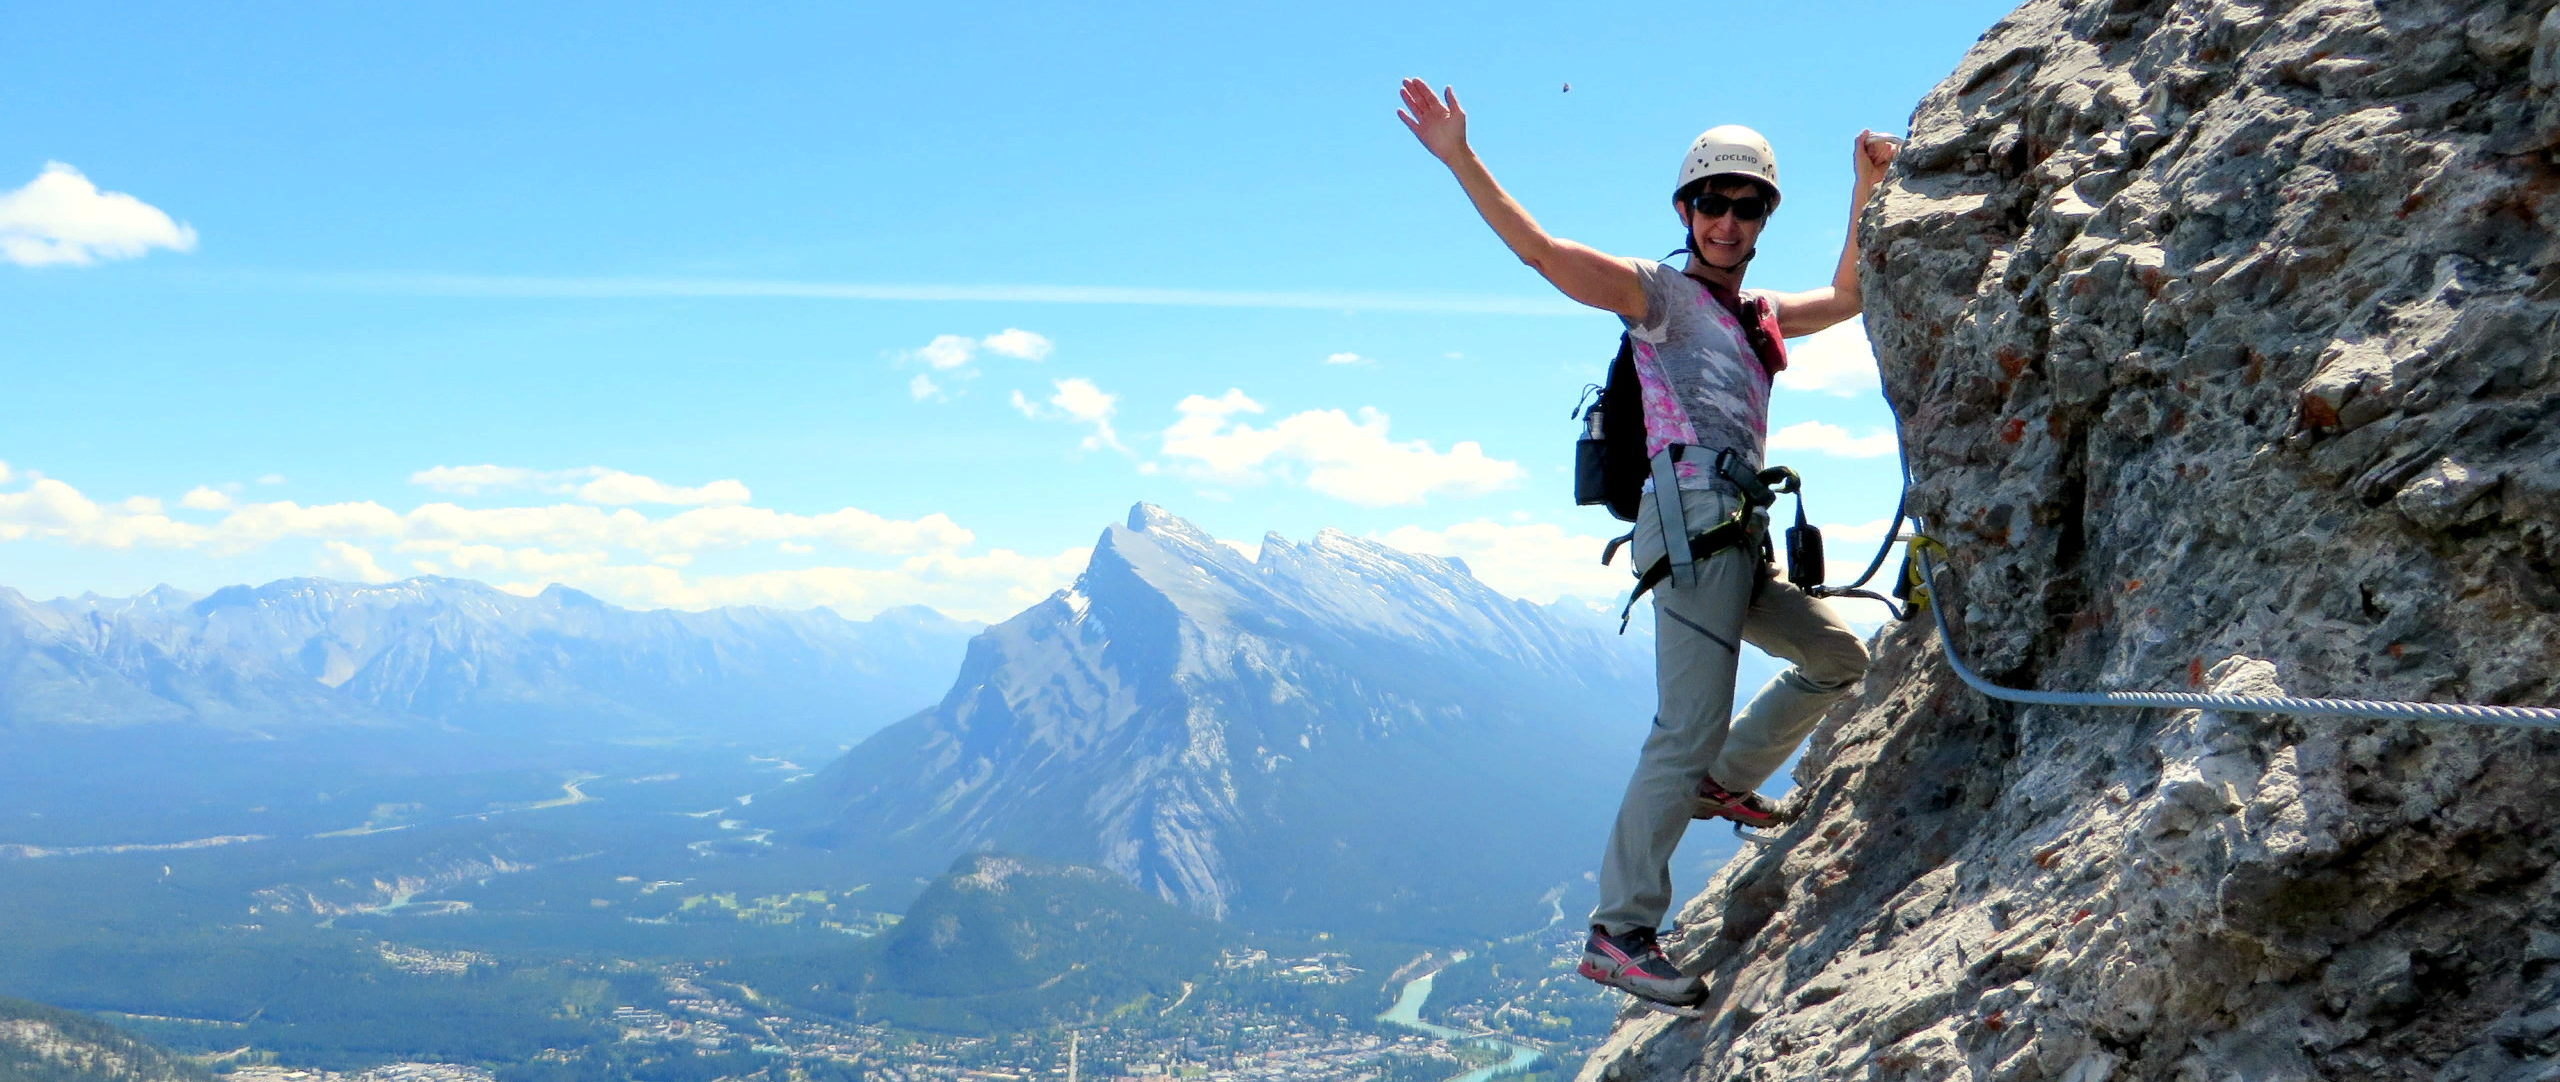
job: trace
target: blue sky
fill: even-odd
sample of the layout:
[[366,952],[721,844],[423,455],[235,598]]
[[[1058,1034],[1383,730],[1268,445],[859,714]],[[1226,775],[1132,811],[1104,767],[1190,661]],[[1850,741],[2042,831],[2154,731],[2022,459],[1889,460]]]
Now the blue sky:
[[[1750,284],[1796,290],[1827,280],[1845,225],[1850,140],[1861,127],[1892,131],[2007,5],[1058,5],[136,5],[16,3],[0,56],[19,91],[0,97],[0,582],[39,597],[276,579],[453,573],[529,590],[559,580],[634,607],[825,603],[855,617],[903,603],[998,619],[1068,581],[1101,528],[1144,499],[1249,547],[1268,530],[1301,539],[1326,526],[1467,559],[1495,587],[1540,601],[1623,589],[1592,561],[1613,520],[1569,505],[1570,407],[1614,347],[1615,318],[1570,306],[1507,254],[1393,115],[1402,76],[1457,85],[1480,156],[1550,230],[1622,254],[1657,256],[1679,241],[1666,190],[1689,138],[1713,123],[1751,123],[1776,144],[1787,190]],[[1887,416],[1855,339],[1796,343],[1804,375],[1775,397],[1772,459],[1803,468],[1840,563],[1861,562],[1895,495]]]

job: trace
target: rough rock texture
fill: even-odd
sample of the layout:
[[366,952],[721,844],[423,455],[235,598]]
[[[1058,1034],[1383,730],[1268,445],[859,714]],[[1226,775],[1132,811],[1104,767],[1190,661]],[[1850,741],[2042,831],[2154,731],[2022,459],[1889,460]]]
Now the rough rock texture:
[[[2034,0],[1993,29],[1915,114],[1912,145],[1864,221],[1869,320],[1916,480],[1911,503],[1955,552],[1945,600],[1967,657],[1998,683],[2056,689],[2284,689],[2295,694],[2549,705],[2560,700],[2560,246],[2560,10],[2545,2]],[[1977,697],[1944,669],[1934,633],[1914,623],[1887,630],[1867,690],[1824,722],[1797,773],[1808,818],[1782,845],[1733,863],[1684,912],[1671,952],[1718,989],[1706,1021],[1631,1014],[1584,1078],[2159,1080],[2560,1078],[2560,733],[2434,724],[2015,707]]]

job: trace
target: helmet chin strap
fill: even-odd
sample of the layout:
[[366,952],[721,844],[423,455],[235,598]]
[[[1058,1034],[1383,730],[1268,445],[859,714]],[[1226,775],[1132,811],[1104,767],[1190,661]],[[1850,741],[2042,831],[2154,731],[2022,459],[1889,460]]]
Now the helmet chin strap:
[[1742,270],[1756,255],[1756,246],[1746,251],[1737,262],[1731,265],[1716,264],[1704,257],[1693,244],[1689,252],[1693,260],[1708,267],[1727,272],[1736,272]]
[[1731,265],[1717,264],[1706,258],[1700,250],[1702,246],[1693,235],[1686,249],[1696,263],[1721,271],[1730,273],[1742,271],[1756,255],[1756,245],[1745,251],[1737,262]]

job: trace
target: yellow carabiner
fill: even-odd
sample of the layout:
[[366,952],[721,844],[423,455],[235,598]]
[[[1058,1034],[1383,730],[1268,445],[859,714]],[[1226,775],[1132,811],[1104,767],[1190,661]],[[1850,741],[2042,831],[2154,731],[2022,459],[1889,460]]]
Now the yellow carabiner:
[[1920,563],[1920,554],[1926,550],[1942,558],[1951,558],[1951,552],[1943,543],[1925,535],[1914,533],[1906,543],[1905,580],[1905,599],[1908,612],[1915,615],[1927,609],[1932,601],[1926,575]]

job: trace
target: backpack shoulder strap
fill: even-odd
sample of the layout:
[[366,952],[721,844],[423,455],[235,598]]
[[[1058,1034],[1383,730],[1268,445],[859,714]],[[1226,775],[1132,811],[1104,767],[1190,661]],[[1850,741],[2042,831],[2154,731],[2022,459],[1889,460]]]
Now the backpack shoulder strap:
[[1745,325],[1746,334],[1763,368],[1772,378],[1788,366],[1787,352],[1778,313],[1778,305],[1765,295],[1753,293],[1744,295],[1738,316]]

